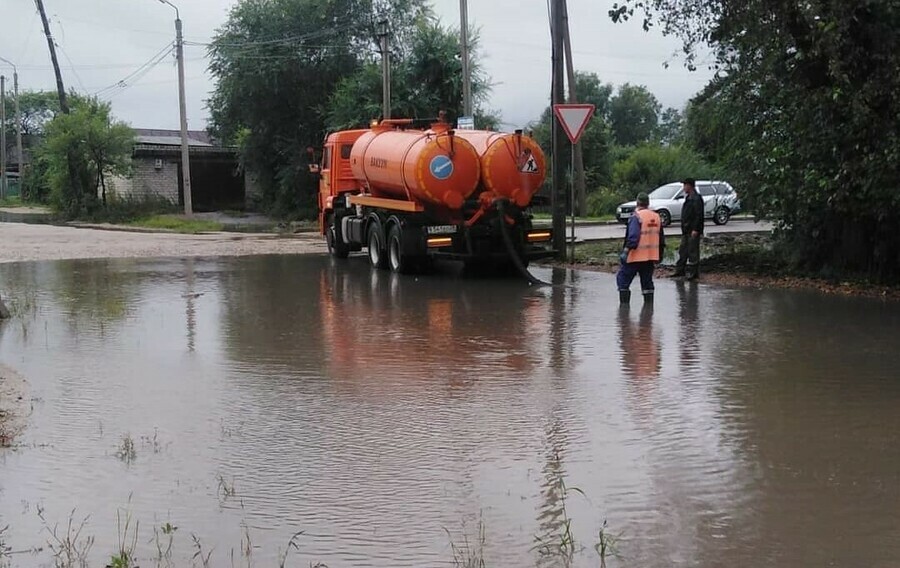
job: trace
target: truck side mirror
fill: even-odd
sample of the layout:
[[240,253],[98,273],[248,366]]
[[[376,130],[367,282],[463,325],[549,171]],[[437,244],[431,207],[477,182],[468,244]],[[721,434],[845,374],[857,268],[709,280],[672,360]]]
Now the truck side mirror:
[[317,175],[321,173],[321,166],[317,163],[318,161],[315,154],[315,150],[312,146],[308,146],[306,149],[307,156],[309,161],[308,170],[310,174]]

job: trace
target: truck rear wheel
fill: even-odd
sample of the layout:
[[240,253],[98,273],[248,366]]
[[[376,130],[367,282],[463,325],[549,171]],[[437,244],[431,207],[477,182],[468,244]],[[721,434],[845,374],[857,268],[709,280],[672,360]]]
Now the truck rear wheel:
[[381,269],[387,268],[387,256],[384,245],[384,238],[380,226],[376,224],[372,224],[369,229],[367,242],[368,254],[371,265],[376,268]]
[[403,239],[403,234],[400,226],[395,224],[390,228],[388,239],[388,261],[391,271],[397,273],[410,273],[413,269],[415,259],[408,254],[404,254]]
[[344,259],[348,257],[350,251],[350,247],[348,244],[344,243],[338,232],[334,222],[333,217],[326,229],[326,243],[329,254],[335,258]]

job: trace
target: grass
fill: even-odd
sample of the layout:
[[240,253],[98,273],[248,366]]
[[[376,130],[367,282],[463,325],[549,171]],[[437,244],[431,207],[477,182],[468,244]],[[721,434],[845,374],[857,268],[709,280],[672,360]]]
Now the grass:
[[0,207],[7,208],[14,208],[21,207],[25,205],[22,201],[20,197],[14,196],[0,199]]
[[224,227],[222,223],[214,221],[195,219],[188,219],[179,215],[164,215],[144,217],[128,222],[126,226],[154,229],[162,229],[185,234],[193,234],[207,232],[215,232],[222,231]]

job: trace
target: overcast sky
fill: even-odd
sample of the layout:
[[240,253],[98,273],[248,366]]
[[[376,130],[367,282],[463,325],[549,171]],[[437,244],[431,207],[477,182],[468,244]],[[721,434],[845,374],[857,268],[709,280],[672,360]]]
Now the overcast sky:
[[[96,93],[112,103],[114,114],[135,127],[178,129],[177,74],[173,57],[167,57],[137,80],[115,86],[173,42],[174,33],[174,10],[156,0],[44,0],[56,41],[65,85],[83,92]],[[470,25],[480,28],[482,65],[494,84],[489,107],[500,112],[507,129],[518,128],[537,118],[549,101],[550,43],[546,0],[468,0]],[[579,70],[596,72],[605,82],[645,84],[665,106],[680,107],[710,79],[710,71],[688,72],[675,54],[679,43],[656,32],[645,33],[637,21],[613,25],[607,15],[611,0],[568,0],[575,66]],[[45,37],[32,0],[0,0],[0,11],[3,15],[3,32],[0,36],[0,55],[19,67],[20,89],[56,89]],[[204,105],[214,84],[207,71],[204,46],[187,46],[186,51],[186,85],[189,128],[204,129],[209,115]],[[180,8],[186,40],[201,43],[208,42],[236,0],[173,0]],[[459,0],[431,0],[436,14],[448,25],[459,26]],[[10,76],[8,69],[0,68],[0,72]]]

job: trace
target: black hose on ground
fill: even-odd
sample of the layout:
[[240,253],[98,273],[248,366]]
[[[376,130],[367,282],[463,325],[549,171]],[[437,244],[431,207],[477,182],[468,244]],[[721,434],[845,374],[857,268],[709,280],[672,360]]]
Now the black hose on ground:
[[552,286],[552,284],[541,280],[531,274],[523,263],[509,234],[509,230],[505,221],[506,213],[507,200],[501,199],[496,202],[500,217],[498,221],[505,246],[512,262],[521,275],[532,285],[539,286]]

